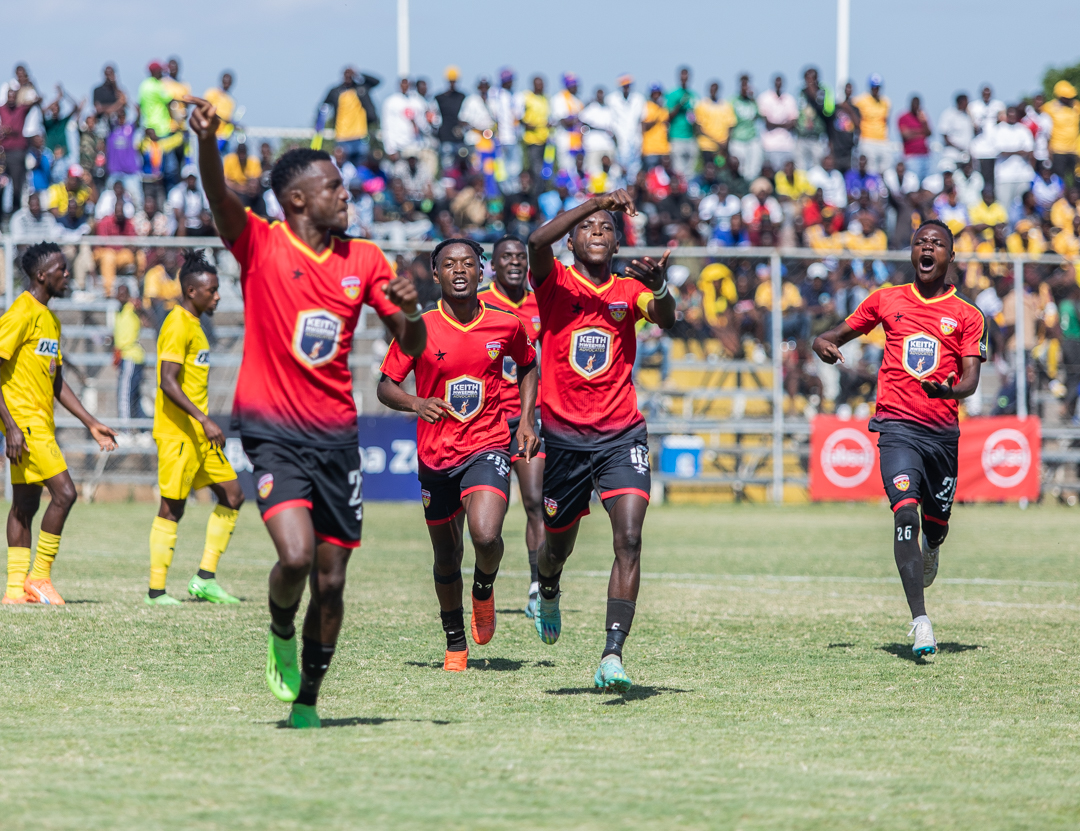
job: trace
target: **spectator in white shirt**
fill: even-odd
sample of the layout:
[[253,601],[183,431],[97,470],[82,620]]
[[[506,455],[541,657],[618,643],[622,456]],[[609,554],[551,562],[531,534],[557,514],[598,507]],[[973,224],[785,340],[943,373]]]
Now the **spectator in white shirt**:
[[1006,121],[995,126],[990,133],[997,156],[995,170],[994,187],[997,200],[1009,209],[1025,191],[1030,190],[1034,172],[1033,163],[1034,140],[1030,130],[1019,121],[1019,107],[1009,106],[1006,112]]
[[521,136],[520,122],[524,112],[524,99],[522,94],[514,92],[513,87],[515,76],[511,68],[503,68],[500,72],[500,86],[491,95],[498,128],[497,132],[500,156],[502,156],[508,182],[516,183],[522,169],[522,152],[520,144]]
[[129,219],[133,218],[137,210],[132,196],[125,190],[123,181],[117,180],[110,189],[104,190],[101,194],[95,206],[94,215],[95,221],[114,214],[116,203],[118,199],[122,201],[124,206],[124,215]]
[[206,236],[217,235],[212,226],[209,204],[198,182],[198,169],[193,165],[186,165],[182,171],[183,181],[170,190],[168,197],[168,206],[176,218],[177,224],[176,236]]
[[981,91],[981,99],[970,103],[968,109],[975,128],[975,135],[970,146],[970,153],[986,184],[993,186],[996,158],[996,154],[990,134],[992,127],[1004,118],[1005,106],[1003,102],[993,98],[991,86],[985,84]]
[[829,153],[822,158],[822,162],[807,172],[807,178],[811,185],[822,190],[823,197],[826,203],[837,208],[845,208],[847,204],[847,193],[845,180],[843,174],[836,169],[833,155]]
[[498,127],[496,116],[496,110],[493,99],[489,95],[490,83],[486,77],[481,77],[478,82],[476,92],[466,97],[462,105],[459,117],[467,126],[466,143],[474,146],[479,143],[481,139],[493,137]]
[[633,181],[641,167],[641,157],[642,135],[641,127],[645,105],[645,98],[639,93],[632,91],[633,78],[627,74],[616,79],[621,91],[606,101],[613,115],[614,134],[617,147],[617,162],[624,172],[629,181]]
[[954,167],[960,164],[965,157],[969,154],[971,142],[974,136],[974,124],[968,110],[968,97],[965,93],[961,93],[956,96],[955,107],[950,107],[943,112],[939,121],[939,129],[943,144],[942,159],[951,162]]
[[761,141],[766,160],[777,170],[781,169],[786,161],[794,157],[796,143],[793,131],[799,115],[797,102],[791,94],[783,92],[784,76],[777,74],[774,79],[774,91],[766,91],[757,96],[758,111],[765,122],[766,129]]
[[383,147],[389,161],[394,162],[400,159],[404,150],[416,147],[419,132],[416,120],[416,101],[410,94],[410,82],[408,78],[401,78],[399,82],[399,91],[388,96],[383,103],[380,115],[380,122]]
[[605,102],[605,90],[599,86],[595,91],[594,101],[585,106],[579,117],[583,130],[584,169],[591,175],[601,171],[601,159],[606,156],[612,159],[617,155],[614,135],[615,123],[615,116],[611,109]]
[[698,207],[698,215],[700,220],[709,226],[709,232],[702,235],[711,240],[714,230],[726,231],[730,229],[731,217],[742,212],[741,200],[730,192],[727,182],[719,182],[712,192],[703,197]]
[[1048,147],[1049,139],[1053,126],[1053,120],[1049,114],[1042,111],[1045,101],[1043,94],[1036,94],[1032,100],[1031,104],[1026,106],[1025,113],[1022,122],[1030,128],[1034,136],[1034,158],[1039,162],[1049,160],[1050,156]]
[[973,160],[969,158],[961,166],[959,170],[953,172],[953,181],[958,193],[959,201],[969,209],[981,200],[982,191],[986,187],[984,178],[980,172],[975,169]]
[[1037,174],[1034,179],[1031,188],[1036,204],[1040,211],[1047,215],[1055,202],[1064,196],[1065,188],[1062,179],[1053,172],[1052,164],[1048,161],[1042,161],[1037,164]]
[[908,169],[906,162],[901,160],[893,167],[886,169],[882,175],[888,194],[889,209],[894,212],[893,231],[890,248],[901,249],[909,244],[912,231],[912,214],[916,208],[915,195],[921,190],[921,180],[914,170]]
[[39,193],[31,193],[28,197],[26,206],[15,211],[10,220],[10,233],[17,237],[31,237],[44,241],[59,239],[64,231],[50,211],[42,210]]

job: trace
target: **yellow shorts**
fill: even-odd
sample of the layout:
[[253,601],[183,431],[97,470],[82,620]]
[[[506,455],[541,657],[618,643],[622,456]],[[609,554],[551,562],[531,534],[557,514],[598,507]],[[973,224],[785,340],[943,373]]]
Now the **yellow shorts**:
[[210,485],[235,480],[236,474],[220,449],[215,449],[204,439],[198,443],[189,439],[155,438],[158,449],[158,477],[161,496],[168,499],[182,500],[187,498],[191,491]]
[[67,470],[66,462],[56,440],[54,433],[44,428],[27,427],[22,429],[26,444],[21,463],[11,465],[11,480],[13,484],[39,484]]

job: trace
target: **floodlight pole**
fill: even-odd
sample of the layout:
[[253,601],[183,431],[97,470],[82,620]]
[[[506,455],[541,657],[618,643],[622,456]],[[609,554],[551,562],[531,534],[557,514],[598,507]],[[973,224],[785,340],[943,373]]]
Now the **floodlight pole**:
[[397,0],[397,73],[399,78],[408,77],[410,72],[410,58],[409,49],[410,35],[409,26],[410,22],[409,15],[409,0]]
[[837,0],[836,66],[836,81],[834,93],[837,101],[841,100],[844,86],[849,79],[850,31],[850,0]]

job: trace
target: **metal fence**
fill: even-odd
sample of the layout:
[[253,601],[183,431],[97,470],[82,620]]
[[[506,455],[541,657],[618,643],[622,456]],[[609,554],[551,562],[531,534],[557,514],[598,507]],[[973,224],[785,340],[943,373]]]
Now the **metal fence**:
[[[725,470],[697,475],[690,484],[729,487],[738,499],[751,486],[773,501],[783,501],[786,488],[805,488],[809,429],[808,418],[785,415],[784,362],[783,272],[786,265],[796,270],[831,256],[843,263],[878,261],[891,269],[911,261],[909,251],[865,252],[775,248],[741,248],[731,249],[675,248],[671,260],[688,265],[693,279],[708,262],[761,264],[768,268],[771,293],[771,311],[763,338],[764,354],[736,358],[711,345],[701,354],[688,352],[671,363],[677,373],[700,375],[702,380],[685,388],[666,389],[639,383],[639,401],[649,417],[650,434],[658,439],[671,434],[691,434],[711,437],[711,455],[729,458]],[[116,302],[100,297],[56,303],[59,314],[76,318],[64,324],[64,340],[80,339],[74,348],[65,343],[65,362],[84,369],[89,385],[103,390],[112,362],[105,349],[111,331],[107,326]],[[76,479],[91,487],[106,481],[152,482],[153,446],[127,449],[125,455],[149,456],[145,471],[122,473],[119,466],[101,457],[72,419],[57,419],[66,432],[60,443],[67,453],[84,454],[83,470],[72,469]],[[385,345],[384,332],[375,315],[368,315],[361,323],[351,358],[360,412],[380,412],[374,396],[374,371]],[[1015,321],[1012,361],[1017,415],[1027,418],[1028,405],[1024,290],[1013,291]],[[117,246],[152,249],[198,247],[220,252],[224,247],[218,238],[131,238],[83,237],[57,241],[72,246]],[[1065,261],[1055,256],[957,254],[957,265],[973,262],[994,265],[1022,276],[1027,266],[1056,267]],[[211,365],[224,371],[225,384],[218,383],[220,412],[231,406],[231,386],[242,348],[242,327],[232,326],[230,347],[212,354]],[[2,236],[5,262],[4,283],[5,309],[16,295],[16,249],[40,240]],[[1080,461],[1080,430],[1065,424],[1046,433],[1062,448],[1058,458],[1062,464]],[[431,252],[433,242],[381,245],[389,260]],[[243,303],[234,279],[219,310],[239,316]],[[666,248],[623,248],[618,259],[661,255]],[[687,484],[687,479],[658,473],[659,484]],[[107,421],[116,411],[98,405],[97,415]],[[239,272],[224,268],[223,286]],[[146,365],[153,366],[153,348],[149,348]],[[147,329],[143,337],[152,342],[156,333]],[[138,430],[148,425],[130,423],[126,427]],[[93,323],[81,322],[83,318],[95,315]],[[1024,281],[1013,281],[1018,290]]]

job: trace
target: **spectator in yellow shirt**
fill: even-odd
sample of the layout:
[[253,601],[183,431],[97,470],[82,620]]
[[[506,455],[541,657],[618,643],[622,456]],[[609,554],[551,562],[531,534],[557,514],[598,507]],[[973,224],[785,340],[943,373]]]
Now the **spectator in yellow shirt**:
[[523,129],[522,139],[526,147],[527,159],[527,168],[530,172],[535,186],[539,187],[543,180],[542,174],[545,158],[545,151],[550,133],[550,104],[544,93],[545,86],[543,78],[537,75],[532,78],[533,88],[531,92],[525,92],[523,99],[523,114],[521,118]]
[[781,172],[775,176],[775,194],[781,202],[787,201],[798,202],[802,197],[814,195],[818,189],[809,182],[804,171],[796,170],[794,160],[790,159],[784,164]]
[[646,104],[642,122],[642,152],[644,167],[647,170],[663,163],[670,153],[670,145],[668,135],[669,112],[663,103],[663,89],[655,83],[650,90],[650,99]]
[[223,160],[223,170],[227,186],[238,195],[245,206],[250,207],[260,194],[259,184],[262,173],[262,166],[258,159],[248,154],[246,143],[239,143],[235,152],[225,156]]
[[140,335],[144,320],[144,313],[137,298],[133,299],[127,285],[121,282],[116,291],[116,298],[121,306],[115,317],[113,335],[114,365],[117,369],[118,379],[117,398],[118,414],[122,423],[131,418],[146,418],[141,403],[141,384],[144,370],[145,352],[140,342]]
[[167,315],[175,306],[181,296],[181,289],[177,278],[178,268],[176,249],[166,249],[163,256],[163,262],[148,269],[144,278],[143,298],[149,302],[153,319],[159,327]]
[[870,91],[855,98],[853,104],[860,114],[859,127],[859,153],[868,156],[868,170],[873,173],[881,174],[892,165],[892,152],[888,143],[888,122],[891,105],[889,99],[881,94],[883,81],[880,75],[874,73],[867,79]]
[[969,211],[969,218],[972,231],[976,234],[981,234],[986,241],[994,240],[1004,244],[1004,232],[1008,219],[1006,208],[994,199],[994,190],[990,187],[985,187],[982,193],[982,200],[971,207]]
[[221,77],[220,87],[208,89],[203,97],[213,105],[221,121],[216,134],[220,151],[224,150],[226,144],[233,133],[234,127],[232,121],[236,107],[235,100],[228,94],[234,82],[233,75],[229,72],[224,72]]
[[1057,200],[1051,207],[1050,216],[1051,224],[1060,229],[1067,229],[1071,227],[1073,219],[1080,208],[1080,188],[1074,186],[1067,189],[1063,197]]
[[1014,230],[1006,239],[1006,249],[1013,254],[1027,254],[1033,256],[1038,256],[1045,253],[1047,246],[1040,229],[1030,219],[1022,219],[1016,223]]
[[859,227],[858,231],[849,230],[845,235],[844,246],[847,250],[862,252],[879,252],[887,250],[888,242],[886,233],[878,227],[876,218],[868,210],[857,214],[856,221]]
[[[782,339],[787,340],[805,341],[809,339],[810,319],[806,311],[803,297],[797,286],[785,276],[782,281],[780,303],[782,315]],[[756,266],[756,272],[759,282],[754,294],[754,303],[761,311],[764,324],[763,330],[767,338],[771,332],[771,320],[773,297],[770,267],[763,263]]]
[[1050,153],[1054,172],[1068,184],[1074,183],[1080,145],[1080,104],[1077,100],[1077,91],[1069,81],[1061,80],[1056,83],[1053,90],[1055,98],[1043,105],[1042,111],[1051,117],[1052,125],[1048,148]]
[[737,122],[733,107],[730,103],[719,98],[720,84],[717,80],[710,84],[708,97],[698,100],[694,112],[698,146],[701,153],[703,166],[706,162],[715,161],[718,155],[726,159],[728,152],[728,143],[730,130]]

